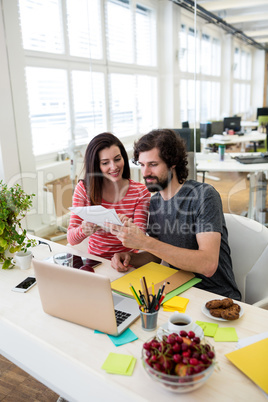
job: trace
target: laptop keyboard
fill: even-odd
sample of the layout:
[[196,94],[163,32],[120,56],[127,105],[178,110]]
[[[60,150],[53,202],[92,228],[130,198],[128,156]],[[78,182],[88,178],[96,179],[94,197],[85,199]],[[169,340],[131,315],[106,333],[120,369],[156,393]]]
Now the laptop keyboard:
[[117,325],[118,326],[126,320],[131,314],[129,313],[124,312],[119,310],[115,310],[115,313]]

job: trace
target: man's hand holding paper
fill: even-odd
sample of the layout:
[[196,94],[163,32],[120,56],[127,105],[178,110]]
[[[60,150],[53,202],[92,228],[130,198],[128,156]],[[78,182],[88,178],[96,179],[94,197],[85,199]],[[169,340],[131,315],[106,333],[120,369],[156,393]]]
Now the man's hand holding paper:
[[146,236],[138,226],[133,223],[129,220],[126,222],[124,222],[124,225],[120,227],[116,224],[106,223],[105,226],[109,228],[112,234],[114,234],[122,243],[125,247],[137,249],[142,249],[143,244],[146,239]]

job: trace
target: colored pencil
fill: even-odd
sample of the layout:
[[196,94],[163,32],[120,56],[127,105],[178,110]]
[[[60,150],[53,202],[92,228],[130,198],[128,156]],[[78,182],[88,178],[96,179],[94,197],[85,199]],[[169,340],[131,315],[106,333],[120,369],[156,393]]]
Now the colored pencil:
[[142,303],[137,293],[131,283],[130,284],[131,289],[132,287],[134,294],[135,292],[136,297],[138,300],[140,305],[142,305]]

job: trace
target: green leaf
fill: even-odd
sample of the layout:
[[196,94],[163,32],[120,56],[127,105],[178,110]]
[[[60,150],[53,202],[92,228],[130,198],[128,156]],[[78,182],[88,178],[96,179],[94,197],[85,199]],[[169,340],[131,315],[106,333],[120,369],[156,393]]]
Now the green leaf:
[[14,266],[11,261],[11,259],[10,261],[9,259],[5,261],[2,267],[2,269],[8,269],[13,267]]
[[9,248],[10,253],[14,253],[20,251],[21,250],[21,246],[13,246]]
[[4,250],[7,244],[7,242],[4,238],[0,237],[0,247],[4,248]]

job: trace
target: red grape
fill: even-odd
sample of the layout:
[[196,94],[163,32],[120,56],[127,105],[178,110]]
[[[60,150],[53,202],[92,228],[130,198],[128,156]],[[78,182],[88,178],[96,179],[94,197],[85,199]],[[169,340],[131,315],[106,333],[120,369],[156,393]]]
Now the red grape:
[[179,354],[174,354],[173,357],[174,362],[176,363],[180,363],[182,359],[181,355]]
[[176,353],[180,351],[181,349],[181,345],[177,343],[175,343],[172,348],[172,350]]
[[188,333],[188,337],[191,339],[193,339],[195,337],[195,333],[193,331],[189,331]]
[[190,357],[189,363],[194,366],[195,366],[199,364],[199,360],[197,358],[192,357],[191,359]]
[[210,350],[207,354],[210,359],[213,359],[215,356],[214,352]]

